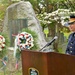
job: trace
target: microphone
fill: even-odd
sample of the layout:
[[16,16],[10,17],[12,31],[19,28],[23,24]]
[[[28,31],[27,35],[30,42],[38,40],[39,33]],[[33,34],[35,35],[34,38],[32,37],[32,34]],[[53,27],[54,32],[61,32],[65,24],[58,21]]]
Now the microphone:
[[45,45],[48,46],[52,44],[58,37],[56,35],[50,42]]
[[56,35],[51,41],[46,44],[43,48],[38,51],[40,51],[47,46],[51,45],[58,37]]

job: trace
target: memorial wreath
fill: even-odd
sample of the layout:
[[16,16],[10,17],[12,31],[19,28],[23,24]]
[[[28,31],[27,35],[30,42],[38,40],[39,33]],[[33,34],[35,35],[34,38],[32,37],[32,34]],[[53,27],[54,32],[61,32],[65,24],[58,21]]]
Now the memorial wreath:
[[20,51],[26,49],[35,50],[39,49],[38,43],[37,42],[38,38],[37,34],[33,31],[27,28],[26,30],[26,28],[22,30],[22,32],[17,35],[15,39],[15,43],[14,46],[15,44],[14,49],[14,57],[15,55],[18,59],[20,55]]
[[7,48],[9,47],[10,43],[9,39],[7,35],[8,34],[2,33],[0,33],[0,59],[4,57],[5,57],[5,56],[7,53],[8,49]]
[[0,36],[0,51],[2,51],[5,46],[5,39],[1,34]]
[[33,38],[32,35],[26,32],[23,32],[19,34],[16,36],[17,42],[16,40],[17,46],[18,46],[20,50],[25,49],[29,49],[34,46],[33,42]]

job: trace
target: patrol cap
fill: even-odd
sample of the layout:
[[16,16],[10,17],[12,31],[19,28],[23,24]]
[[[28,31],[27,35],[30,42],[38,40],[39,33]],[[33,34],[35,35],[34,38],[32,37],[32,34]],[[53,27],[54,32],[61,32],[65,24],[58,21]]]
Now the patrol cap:
[[64,26],[68,26],[74,23],[75,23],[75,15],[73,14],[71,14],[69,20],[69,22],[65,23]]

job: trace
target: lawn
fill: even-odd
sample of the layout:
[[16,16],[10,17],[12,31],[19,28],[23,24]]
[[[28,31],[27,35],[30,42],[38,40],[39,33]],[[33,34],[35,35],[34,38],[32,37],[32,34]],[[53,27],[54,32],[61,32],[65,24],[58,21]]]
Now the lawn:
[[7,71],[4,73],[5,72],[0,72],[0,75],[22,75],[22,72],[21,71],[11,72]]

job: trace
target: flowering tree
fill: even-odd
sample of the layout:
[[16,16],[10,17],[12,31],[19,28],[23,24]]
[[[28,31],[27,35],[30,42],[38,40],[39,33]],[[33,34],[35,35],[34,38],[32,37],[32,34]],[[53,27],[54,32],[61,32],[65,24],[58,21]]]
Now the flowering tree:
[[[43,28],[44,31],[44,27],[46,27],[47,25],[49,33],[48,34],[49,36],[54,37],[56,34],[59,38],[61,31],[63,31],[63,27],[65,23],[65,21],[69,19],[69,15],[72,13],[75,13],[75,12],[71,12],[70,10],[64,9],[59,9],[51,13],[46,13],[46,12],[42,14],[39,14],[38,17],[40,20],[41,24]],[[59,49],[56,47],[56,43],[54,46],[55,49]],[[58,38],[57,45],[59,41],[59,40]]]

